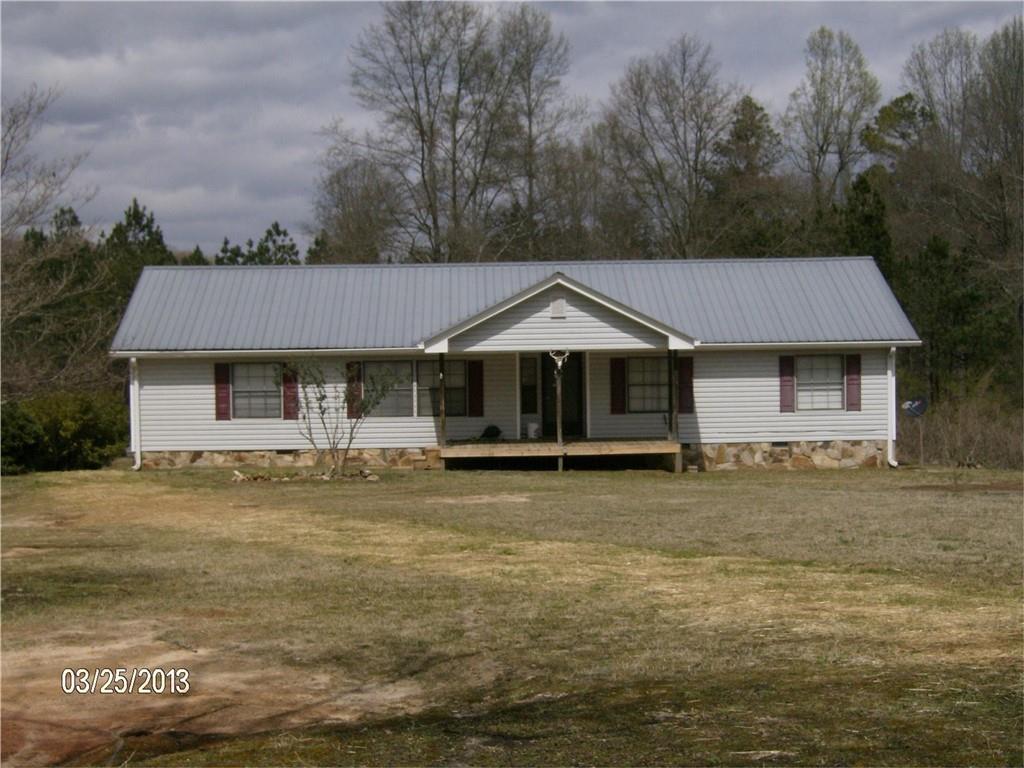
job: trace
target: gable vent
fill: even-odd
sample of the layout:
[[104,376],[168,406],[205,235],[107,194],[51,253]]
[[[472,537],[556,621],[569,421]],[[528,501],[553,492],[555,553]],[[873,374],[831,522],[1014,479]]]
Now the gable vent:
[[552,319],[564,319],[566,315],[564,294],[554,294],[552,297],[550,307],[550,315]]

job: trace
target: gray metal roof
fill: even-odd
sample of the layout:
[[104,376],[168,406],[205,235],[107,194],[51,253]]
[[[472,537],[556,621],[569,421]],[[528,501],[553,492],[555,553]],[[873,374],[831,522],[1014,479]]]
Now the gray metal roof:
[[410,348],[559,272],[703,343],[764,343],[914,341],[918,337],[871,257],[832,257],[828,258],[560,262],[430,265],[231,267],[147,267],[140,278],[112,345],[112,351],[158,351]]

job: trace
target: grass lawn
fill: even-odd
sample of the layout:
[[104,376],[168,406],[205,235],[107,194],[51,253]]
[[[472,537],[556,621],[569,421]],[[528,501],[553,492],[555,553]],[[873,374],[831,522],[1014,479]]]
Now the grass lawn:
[[[385,474],[380,482],[231,483],[227,470],[143,472],[102,471],[4,478],[2,527],[3,759],[8,763],[204,765],[280,764],[1015,765],[1022,764],[1022,495],[1020,474],[973,471],[738,472],[675,476],[664,472],[469,472]],[[59,675],[65,667],[186,667],[192,687],[188,695],[63,695]]]

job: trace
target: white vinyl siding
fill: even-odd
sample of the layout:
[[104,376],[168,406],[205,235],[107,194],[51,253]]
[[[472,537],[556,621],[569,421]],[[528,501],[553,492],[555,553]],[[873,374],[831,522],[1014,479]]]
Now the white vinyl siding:
[[[826,410],[799,410],[794,413],[779,413],[778,356],[792,352],[762,351],[713,351],[693,354],[695,414],[679,414],[679,440],[684,443],[698,443],[854,440],[885,440],[887,435],[887,403],[886,350],[842,349],[843,354],[860,353],[862,362],[861,389],[862,411]],[[591,436],[595,438],[630,437],[663,437],[666,433],[666,413],[631,413],[612,415],[610,411],[609,362],[612,357],[631,357],[623,353],[591,352],[589,356]]]
[[[694,389],[696,413],[679,415],[680,442],[699,443],[887,439],[887,403],[886,350],[846,348],[838,352],[862,354],[861,412],[828,410],[779,413],[778,351],[716,351],[694,353]],[[296,421],[277,419],[251,419],[215,420],[213,361],[198,359],[160,360],[143,359],[138,362],[142,450],[192,450],[301,449],[309,447],[299,434]],[[667,432],[666,413],[610,414],[610,357],[634,357],[636,352],[592,352],[588,353],[590,437],[651,437],[663,439]],[[500,427],[504,437],[515,437],[517,380],[514,355],[479,355],[483,361],[485,410],[483,418],[449,417],[447,423],[449,439],[478,437],[489,423]],[[365,421],[354,443],[355,447],[419,447],[437,444],[438,419],[424,415],[417,417],[372,416]],[[347,362],[362,358],[340,359],[341,370]],[[409,361],[433,359],[420,355]]]
[[[449,342],[450,351],[545,351],[553,349],[587,350],[598,349],[667,349],[667,339],[665,335],[626,317],[619,312],[567,289],[552,287],[455,336]],[[553,299],[557,296],[564,296],[564,317],[553,317]]]
[[[138,363],[140,387],[141,447],[144,451],[183,450],[281,450],[307,449],[311,446],[300,436],[297,421],[278,419],[249,419],[215,420],[214,361],[206,359],[142,360]],[[447,422],[448,439],[477,438],[489,424],[497,425],[505,436],[514,436],[516,427],[515,359],[513,355],[482,356],[484,375],[484,417],[448,417]],[[422,416],[391,417],[375,415],[365,420],[352,445],[357,448],[410,448],[437,445],[439,419]],[[324,366],[343,392],[345,380],[335,372],[340,368],[343,373],[346,362],[360,362],[364,358],[349,357],[331,360]],[[427,359],[423,355],[407,358],[411,361]]]

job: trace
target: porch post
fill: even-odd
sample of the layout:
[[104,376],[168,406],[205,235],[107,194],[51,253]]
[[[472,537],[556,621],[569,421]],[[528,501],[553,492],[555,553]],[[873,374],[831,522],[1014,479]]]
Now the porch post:
[[563,444],[563,418],[562,395],[562,378],[561,371],[556,368],[555,376],[556,378],[556,428],[557,444],[560,448]]
[[[560,450],[563,445],[563,414],[562,391],[562,373],[561,366],[556,364],[555,369],[556,399],[556,429],[557,444]],[[561,450],[558,456],[558,470],[563,471],[564,459]]]
[[669,388],[668,399],[669,408],[668,411],[668,421],[667,440],[677,440],[678,436],[678,417],[679,413],[678,409],[677,354],[676,350],[669,350],[667,363],[668,365],[668,384]]
[[446,446],[446,392],[445,369],[445,357],[444,353],[438,353],[438,359],[439,381],[439,424],[440,430],[439,443],[442,448]]
[[680,474],[683,470],[682,461],[682,450],[678,442],[679,436],[678,425],[679,409],[677,360],[678,354],[676,350],[669,350],[668,356],[669,376],[669,414],[668,437],[670,441],[677,443],[675,452],[673,456],[673,471]]

